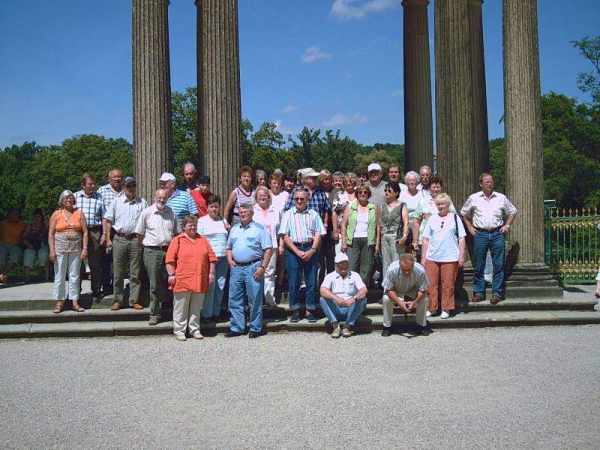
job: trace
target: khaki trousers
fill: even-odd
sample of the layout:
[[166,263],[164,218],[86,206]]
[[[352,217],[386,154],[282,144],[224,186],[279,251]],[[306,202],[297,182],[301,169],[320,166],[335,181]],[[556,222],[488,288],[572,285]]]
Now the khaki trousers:
[[[383,297],[383,312],[384,318],[383,323],[384,327],[392,327],[392,322],[395,303],[387,297],[387,295]],[[419,301],[416,310],[416,323],[424,328],[427,324],[426,313],[428,306],[428,300],[427,295]],[[405,295],[404,299],[410,301],[414,300],[406,296]]]
[[204,298],[206,294],[202,293],[196,293],[189,291],[184,292],[174,292],[173,317],[173,333],[176,335],[185,335],[187,328],[189,331],[190,335],[192,335],[200,330],[200,317]]

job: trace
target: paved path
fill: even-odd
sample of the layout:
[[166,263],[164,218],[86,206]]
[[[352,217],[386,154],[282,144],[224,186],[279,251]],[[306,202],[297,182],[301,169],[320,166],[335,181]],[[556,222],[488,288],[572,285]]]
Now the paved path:
[[22,340],[0,341],[0,399],[0,434],[3,448],[382,448],[597,448],[600,441],[600,326],[580,327],[443,330],[426,337],[364,335],[335,341],[321,333],[270,334],[257,340],[216,338],[178,343],[171,337]]

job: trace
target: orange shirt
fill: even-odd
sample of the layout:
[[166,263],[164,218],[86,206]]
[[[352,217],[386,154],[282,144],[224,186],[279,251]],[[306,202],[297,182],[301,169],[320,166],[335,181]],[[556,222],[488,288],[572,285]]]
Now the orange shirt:
[[20,220],[16,221],[3,220],[0,224],[0,242],[7,244],[14,245],[19,245],[24,231],[26,227],[26,224]]
[[66,215],[63,210],[59,210],[56,216],[55,229],[57,233],[68,231],[73,231],[82,232],[81,217],[81,209],[75,209],[67,221]]
[[174,292],[182,292],[207,293],[209,285],[208,279],[209,277],[210,263],[216,263],[218,260],[213,251],[208,241],[202,236],[197,234],[195,239],[191,239],[183,233],[174,238],[170,244],[166,254],[165,263],[176,266]]

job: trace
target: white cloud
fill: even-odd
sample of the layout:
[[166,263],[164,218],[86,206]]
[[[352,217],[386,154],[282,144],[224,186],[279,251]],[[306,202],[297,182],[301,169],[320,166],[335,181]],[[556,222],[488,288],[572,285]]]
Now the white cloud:
[[282,113],[287,114],[294,112],[298,110],[298,108],[297,106],[292,104],[288,104],[282,109]]
[[404,92],[402,89],[397,89],[399,90],[394,90],[391,95],[394,97],[401,96],[405,93]]
[[331,59],[332,55],[323,51],[317,46],[314,46],[307,48],[301,58],[303,63],[314,63],[321,60]]
[[361,19],[372,13],[376,13],[400,6],[401,4],[401,0],[334,0],[331,10],[331,15],[343,19]]
[[342,126],[346,125],[350,125],[363,124],[368,122],[368,118],[364,115],[360,113],[356,113],[350,116],[340,113],[336,113],[329,119],[324,122],[324,126],[333,128]]
[[276,126],[276,131],[280,132],[285,138],[286,136],[295,134],[296,130],[295,129],[285,125],[283,123],[281,120],[278,119],[274,121],[274,122]]

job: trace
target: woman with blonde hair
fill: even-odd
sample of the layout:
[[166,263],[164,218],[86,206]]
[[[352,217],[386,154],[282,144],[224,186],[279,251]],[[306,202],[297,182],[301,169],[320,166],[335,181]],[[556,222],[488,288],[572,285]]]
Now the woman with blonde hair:
[[439,297],[441,292],[441,319],[447,319],[455,308],[454,287],[459,267],[463,267],[465,255],[465,230],[461,218],[455,213],[450,213],[449,210],[452,203],[450,196],[444,193],[436,195],[435,202],[439,214],[430,216],[423,234],[423,262],[429,282],[428,294],[429,298],[429,305],[428,316],[438,314]]
[[54,265],[54,298],[56,302],[53,312],[58,313],[62,312],[66,298],[65,293],[65,280],[68,272],[68,298],[72,301],[72,310],[83,313],[84,309],[79,305],[80,283],[80,273],[81,261],[87,257],[88,230],[84,216],[80,210],[76,208],[76,201],[73,192],[69,190],[65,190],[60,194],[58,202],[59,207],[51,216],[49,222],[48,242],[49,246],[49,259]]

